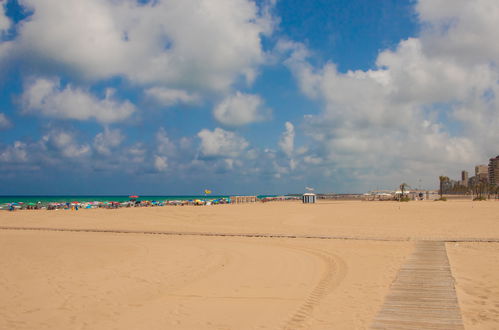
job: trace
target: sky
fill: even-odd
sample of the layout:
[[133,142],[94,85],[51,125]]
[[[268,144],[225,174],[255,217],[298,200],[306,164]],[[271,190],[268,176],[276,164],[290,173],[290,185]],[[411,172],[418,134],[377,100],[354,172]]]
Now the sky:
[[205,188],[216,194],[278,194],[303,192],[307,186],[318,192],[358,193],[376,189],[394,189],[404,182],[415,188],[436,189],[439,174],[458,179],[461,169],[469,171],[499,154],[499,106],[496,96],[499,91],[499,2],[495,0],[319,0],[315,1],[275,0],[0,0],[0,195],[128,194],[157,195],[201,194]]

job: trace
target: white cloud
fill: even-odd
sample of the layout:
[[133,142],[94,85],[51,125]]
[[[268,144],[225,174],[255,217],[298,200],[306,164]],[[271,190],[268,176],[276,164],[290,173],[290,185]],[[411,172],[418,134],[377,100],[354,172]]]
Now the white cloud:
[[43,147],[52,148],[57,150],[59,154],[65,157],[74,159],[89,156],[91,153],[91,147],[87,144],[78,144],[75,139],[75,137],[72,133],[64,131],[58,130],[51,130],[48,134],[44,135],[40,141]]
[[497,64],[499,60],[499,44],[494,41],[499,39],[499,32],[497,28],[497,22],[499,18],[499,10],[497,0],[476,0],[472,1],[460,0],[420,0],[415,7],[424,26],[421,37],[426,45],[425,50],[428,56],[442,56],[455,58],[465,65],[470,65],[492,61]]
[[49,131],[36,141],[16,141],[0,150],[0,163],[4,163],[0,170],[11,169],[15,168],[8,166],[17,164],[30,165],[19,170],[28,169],[34,169],[43,164],[50,166],[61,165],[67,166],[68,162],[73,160],[79,165],[85,165],[84,158],[88,159],[92,152],[90,145],[86,143],[79,143],[73,133],[57,129],[54,129]]
[[240,126],[264,120],[268,115],[269,110],[263,109],[263,101],[260,96],[251,94],[244,94],[237,91],[234,95],[230,95],[217,105],[215,107],[213,113],[216,120],[223,124],[230,126]]
[[0,161],[4,163],[19,162],[24,162],[28,161],[28,147],[26,143],[20,141],[16,141],[10,146],[9,146],[0,152]]
[[119,146],[123,141],[125,137],[119,129],[112,130],[112,129],[105,128],[103,132],[99,133],[95,136],[93,144],[96,151],[103,155],[110,155],[112,149]]
[[154,167],[157,171],[162,172],[166,171],[166,170],[168,167],[167,157],[163,156],[156,155],[154,159]]
[[468,97],[471,89],[476,88],[482,90],[494,83],[497,72],[486,62],[478,63],[471,65],[465,65],[455,57],[459,55],[450,54],[435,56],[428,55],[427,46],[424,39],[411,38],[400,43],[396,51],[384,51],[378,56],[377,65],[387,69],[367,72],[370,79],[375,74],[380,78],[385,79],[383,87],[389,88],[389,95],[394,101],[405,102],[417,101],[419,103],[450,102],[456,100],[463,100]]
[[1,37],[1,33],[8,30],[11,26],[11,22],[9,18],[7,17],[5,12],[6,10],[6,2],[4,2],[4,3],[0,5],[0,35]]
[[309,156],[305,156],[303,160],[304,160],[305,163],[310,164],[317,165],[321,163],[322,161],[322,159],[317,157]]
[[175,156],[177,152],[177,149],[175,145],[168,136],[165,129],[161,127],[156,134],[156,136],[157,152],[162,155],[171,156]]
[[210,90],[225,90],[242,76],[250,83],[256,74],[256,68],[266,59],[261,44],[261,35],[272,31],[273,23],[268,10],[260,10],[252,0],[186,0],[152,1],[144,4],[134,0],[65,0],[21,0],[21,4],[33,11],[33,15],[19,26],[19,38],[9,43],[14,46],[12,56],[42,60],[59,63],[90,79],[103,79],[121,75],[138,84],[159,84],[171,87],[189,87]]
[[201,130],[197,135],[201,140],[200,153],[206,157],[227,157],[227,158],[240,156],[239,155],[250,145],[246,140],[235,133],[220,128],[216,128],[212,131],[205,129]]
[[182,103],[187,104],[194,104],[199,103],[200,99],[199,95],[182,90],[176,89],[157,87],[153,87],[146,90],[145,93],[147,96],[153,99],[160,104],[164,106],[171,106]]
[[135,106],[128,101],[120,102],[113,97],[114,90],[108,89],[104,98],[100,99],[81,89],[68,85],[64,89],[58,80],[54,79],[37,78],[32,80],[26,85],[22,97],[22,101],[25,112],[37,112],[50,117],[84,120],[94,119],[102,123],[109,123],[121,121],[127,119],[135,110]]
[[485,1],[463,2],[463,8],[451,1],[429,1],[423,0],[418,3],[417,8],[425,25],[421,36],[401,41],[396,49],[383,51],[378,56],[375,70],[338,72],[334,63],[328,63],[319,69],[314,67],[306,60],[310,53],[300,44],[282,40],[277,46],[279,53],[289,53],[286,63],[295,75],[304,94],[324,104],[323,112],[319,115],[305,117],[306,132],[316,141],[317,145],[304,156],[304,161],[308,163],[327,164],[334,169],[330,174],[346,169],[352,177],[356,177],[364,187],[373,182],[395,184],[400,180],[415,180],[422,177],[428,182],[435,182],[435,177],[444,172],[455,171],[470,167],[496,153],[499,142],[499,105],[496,98],[499,93],[498,47],[499,30],[493,26],[499,19],[499,3],[495,1]]
[[282,133],[281,138],[279,142],[279,146],[284,153],[289,157],[293,156],[294,148],[294,144],[295,132],[294,125],[290,122],[286,122],[285,125],[285,131]]
[[[222,187],[229,181],[231,187],[252,185],[252,189],[260,189],[256,186],[262,183],[268,184],[270,180],[284,180],[288,183],[294,180],[304,171],[298,171],[292,178],[287,177],[300,163],[288,158],[281,152],[270,150],[261,151],[257,148],[251,148],[246,140],[235,133],[218,128],[200,131],[197,139],[186,137],[175,140],[168,137],[165,129],[159,129],[155,136],[155,143],[143,143],[137,142],[130,145],[124,145],[122,134],[118,130],[106,128],[88,141],[80,140],[78,130],[62,130],[57,128],[47,131],[39,141],[17,141],[6,146],[0,146],[0,171],[4,177],[14,174],[17,176],[21,173],[40,173],[40,170],[57,178],[58,173],[69,173],[97,178],[107,178],[110,172],[137,177],[140,181],[141,175],[147,174],[147,178],[154,178],[154,182],[159,188],[162,181],[183,185],[193,184],[208,177],[214,180],[210,186]],[[160,173],[171,173],[175,175],[165,176]]]
[[0,113],[0,130],[8,128],[11,126],[11,122],[10,121],[4,113]]
[[137,142],[126,150],[126,153],[129,158],[129,160],[133,163],[138,163],[136,164],[144,163],[145,159],[145,155],[147,150],[146,146],[139,142]]
[[88,171],[88,167],[93,167],[97,162],[91,158],[92,150],[90,144],[78,141],[76,132],[57,129],[48,130],[39,140],[34,141],[30,139],[23,141],[16,141],[0,149],[0,171],[6,173],[23,173],[26,171],[30,172],[34,170],[40,171],[42,169],[52,169],[56,168],[61,170],[82,171]]

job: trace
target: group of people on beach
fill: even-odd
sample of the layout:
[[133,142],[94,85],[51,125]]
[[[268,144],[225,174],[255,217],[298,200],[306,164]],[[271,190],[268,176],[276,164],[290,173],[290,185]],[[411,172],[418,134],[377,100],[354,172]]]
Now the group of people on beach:
[[56,202],[44,203],[40,202],[36,203],[31,203],[15,202],[4,205],[3,209],[8,209],[9,211],[22,210],[66,210],[77,211],[82,208],[87,209],[93,209],[97,208],[112,209],[136,207],[146,207],[169,206],[180,206],[193,205],[197,206],[204,205],[209,205],[226,204],[230,203],[230,199],[226,198],[219,198],[221,199],[209,200],[178,200],[166,201],[132,200],[123,202],[109,201],[77,202],[78,201],[70,202]]
[[[112,209],[136,207],[180,206],[191,206],[214,205],[239,203],[238,196],[234,197],[225,197],[213,199],[170,200],[161,201],[151,200],[139,200],[135,198],[123,202],[113,201],[93,201],[81,202],[77,201],[69,202],[48,202],[44,203],[40,201],[36,203],[13,202],[0,205],[0,209],[6,209],[10,211],[21,210],[66,210],[77,211],[80,209],[93,209],[97,208]],[[293,199],[297,199],[299,197],[279,196],[274,197],[254,198],[253,202],[265,202]]]

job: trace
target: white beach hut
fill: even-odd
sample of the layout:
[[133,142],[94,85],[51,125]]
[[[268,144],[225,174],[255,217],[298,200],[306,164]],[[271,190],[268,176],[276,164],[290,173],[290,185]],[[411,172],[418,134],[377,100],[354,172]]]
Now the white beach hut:
[[303,203],[315,203],[316,201],[316,194],[312,193],[305,193],[304,195],[303,193],[302,199]]

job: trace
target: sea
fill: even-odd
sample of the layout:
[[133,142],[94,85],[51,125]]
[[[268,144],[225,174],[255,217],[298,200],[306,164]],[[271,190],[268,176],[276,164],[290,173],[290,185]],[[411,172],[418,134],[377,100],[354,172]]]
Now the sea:
[[[5,195],[0,197],[0,204],[4,204],[17,202],[26,203],[36,203],[41,202],[42,204],[55,203],[61,203],[77,201],[80,202],[91,202],[95,201],[104,202],[109,202],[113,201],[118,202],[130,201],[130,197],[127,195],[86,195],[44,196],[16,195],[9,196]],[[184,200],[210,200],[231,197],[228,195],[167,195],[161,196],[145,195],[140,197],[135,200],[161,201]],[[259,198],[276,196],[274,195],[258,195]]]

